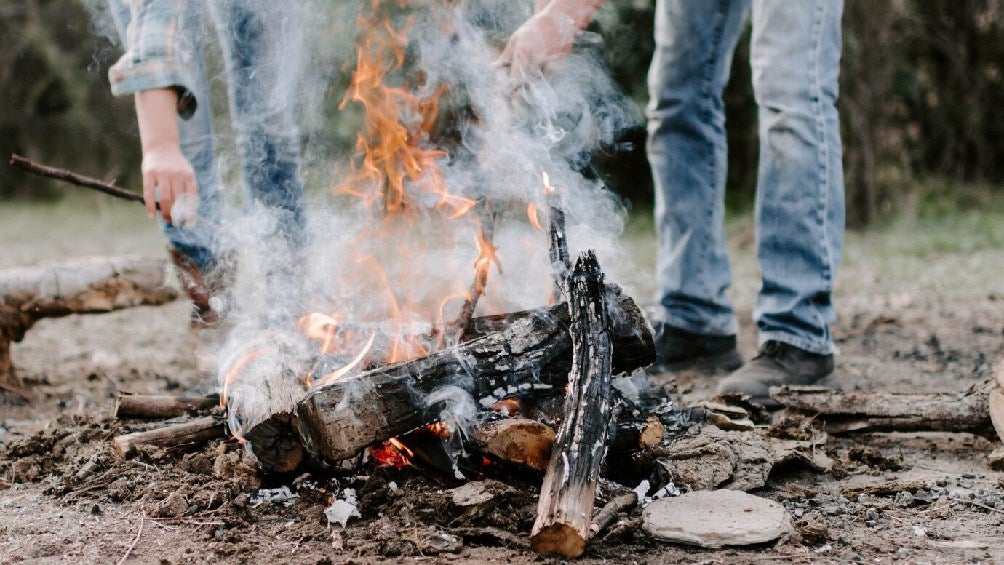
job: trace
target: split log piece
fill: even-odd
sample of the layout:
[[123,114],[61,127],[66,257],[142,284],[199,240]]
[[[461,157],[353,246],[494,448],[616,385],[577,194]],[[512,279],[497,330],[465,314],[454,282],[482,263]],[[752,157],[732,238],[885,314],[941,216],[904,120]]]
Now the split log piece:
[[116,436],[113,440],[114,449],[121,456],[125,458],[134,455],[141,446],[177,447],[188,444],[201,444],[215,439],[227,437],[223,420],[212,416],[208,416],[189,421],[165,426],[145,431]]
[[791,410],[815,417],[816,422],[822,422],[824,431],[835,434],[847,434],[873,432],[915,432],[924,431],[967,432],[987,436],[996,434],[989,414],[989,394],[992,384],[973,386],[963,392],[914,393],[843,391],[819,387],[772,387],[770,396]]
[[531,537],[531,548],[540,555],[558,554],[568,557],[577,557],[583,553],[586,541],[590,536],[594,504],[601,463],[606,452],[606,440],[613,412],[613,402],[611,390],[611,367],[612,345],[607,320],[606,294],[603,289],[603,275],[592,251],[587,251],[580,256],[569,278],[568,287],[573,361],[563,419],[558,431],[542,487]]
[[0,271],[0,384],[14,381],[14,368],[10,355],[10,343],[21,341],[29,329],[40,319],[78,314],[103,313],[139,305],[161,305],[177,298],[177,291],[167,286],[167,264],[165,259],[128,256],[124,257],[80,259],[31,267],[20,267]]
[[182,397],[167,395],[154,395],[119,393],[117,397],[114,413],[115,417],[121,419],[133,418],[138,419],[169,419],[185,415],[208,414],[212,409],[220,404],[220,399],[218,394],[196,397]]
[[[472,329],[502,328],[481,337],[410,361],[378,368],[313,389],[288,412],[272,412],[274,416],[244,430],[244,436],[263,465],[268,467],[279,461],[290,461],[282,450],[290,448],[287,434],[281,443],[266,439],[282,435],[277,431],[289,422],[294,423],[306,450],[316,458],[338,461],[353,457],[371,444],[384,441],[440,419],[439,410],[424,403],[428,394],[442,386],[455,386],[470,394],[486,409],[504,398],[529,394],[542,396],[559,395],[563,392],[572,363],[572,342],[568,330],[568,306],[563,305],[486,320],[472,319]],[[631,372],[649,365],[654,361],[654,348],[650,328],[636,305],[616,287],[601,288],[600,295],[616,300],[617,320],[608,323],[613,333],[613,371],[618,374]],[[265,432],[265,443],[259,432],[259,428]]]
[[537,421],[523,418],[509,418],[489,422],[475,427],[473,432],[471,445],[474,449],[505,462],[524,466],[542,474],[546,469],[551,453],[555,437],[553,428]]
[[594,516],[590,530],[593,537],[597,535],[609,526],[616,518],[621,513],[633,508],[637,503],[637,494],[632,491],[618,496],[612,499]]

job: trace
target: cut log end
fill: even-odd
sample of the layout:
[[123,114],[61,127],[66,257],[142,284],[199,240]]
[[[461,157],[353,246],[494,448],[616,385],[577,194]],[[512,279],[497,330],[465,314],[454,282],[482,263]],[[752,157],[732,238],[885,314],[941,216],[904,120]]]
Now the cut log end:
[[474,433],[474,442],[482,452],[507,462],[524,466],[541,473],[546,471],[555,437],[554,429],[544,424],[530,419],[508,419],[489,423],[476,429]]
[[254,452],[263,468],[269,471],[280,473],[289,473],[295,471],[301,464],[307,455],[299,436],[295,433],[296,425],[296,418],[289,414],[278,414],[252,429],[244,439],[250,442],[254,447]]
[[560,555],[572,558],[580,556],[584,552],[586,540],[575,527],[562,523],[555,523],[545,527],[531,537],[531,547],[538,555]]

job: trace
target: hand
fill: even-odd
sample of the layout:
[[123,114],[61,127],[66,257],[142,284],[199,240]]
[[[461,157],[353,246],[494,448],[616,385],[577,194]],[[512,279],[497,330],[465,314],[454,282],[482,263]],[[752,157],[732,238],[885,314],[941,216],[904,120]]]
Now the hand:
[[[172,222],[172,214],[176,203],[190,202],[197,197],[197,190],[194,170],[177,146],[163,145],[147,148],[144,152],[142,164],[143,193],[148,215],[151,219],[155,217],[156,207],[159,200],[161,212],[166,221]],[[183,213],[178,216],[187,216],[191,213]],[[185,206],[178,206],[179,210]]]
[[[184,208],[191,208],[197,192],[194,169],[181,152],[177,122],[177,92],[171,89],[152,89],[135,94],[135,101],[143,153],[142,169],[144,199],[149,217],[154,219],[158,202],[165,221],[171,222],[174,215],[191,216],[190,212],[186,214],[172,214]],[[174,207],[176,201],[187,202],[185,206]]]
[[579,30],[571,17],[546,6],[525,22],[513,33],[496,64],[510,69],[510,76],[517,81],[523,81],[528,77],[542,74],[548,65],[571,51],[572,45]]

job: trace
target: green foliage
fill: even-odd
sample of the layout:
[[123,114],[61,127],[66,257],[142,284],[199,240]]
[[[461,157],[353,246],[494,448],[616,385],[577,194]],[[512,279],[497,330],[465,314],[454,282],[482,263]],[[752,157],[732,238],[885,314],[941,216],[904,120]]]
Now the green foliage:
[[[0,83],[3,87],[0,116],[0,156],[5,164],[11,152],[104,178],[113,179],[128,186],[138,186],[139,152],[130,100],[114,100],[107,88],[106,71],[117,52],[103,35],[95,33],[87,10],[80,3],[61,0],[5,0],[0,7]],[[53,197],[61,193],[51,181],[37,179],[5,166],[0,166],[0,197]]]

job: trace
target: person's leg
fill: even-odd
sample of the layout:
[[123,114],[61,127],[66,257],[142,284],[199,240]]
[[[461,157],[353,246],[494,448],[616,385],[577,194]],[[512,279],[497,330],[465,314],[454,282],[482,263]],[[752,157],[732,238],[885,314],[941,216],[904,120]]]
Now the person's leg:
[[[198,190],[198,218],[193,224],[181,226],[161,221],[161,227],[168,240],[171,257],[178,269],[182,284],[195,304],[193,323],[200,323],[215,318],[210,311],[210,297],[220,289],[213,288],[224,246],[221,242],[222,232],[220,225],[222,218],[220,191],[215,164],[209,86],[204,67],[203,54],[203,22],[204,10],[198,1],[190,1],[182,12],[179,23],[182,28],[184,56],[192,73],[191,86],[197,102],[196,111],[189,119],[178,119],[179,135],[182,153],[194,168]],[[129,6],[121,0],[109,0],[109,8],[121,40],[125,43],[131,16]]]
[[721,383],[718,391],[749,394],[755,401],[770,405],[769,387],[784,384],[814,384],[832,373],[834,347],[828,326],[835,320],[832,292],[842,246],[844,222],[844,192],[838,117],[836,108],[841,40],[842,0],[804,0],[796,3],[782,0],[754,0],[751,57],[754,91],[759,109],[760,157],[756,207],[757,250],[763,281],[753,316],[759,328],[760,353],[751,363]]
[[244,177],[251,200],[276,216],[276,235],[296,245],[302,245],[304,236],[303,185],[300,173],[300,140],[294,117],[301,52],[299,10],[296,6],[279,3],[233,0],[216,0],[212,5],[227,69],[231,110]]
[[832,354],[834,349],[828,326],[835,321],[832,292],[842,248],[844,224],[844,189],[839,121],[836,106],[841,45],[842,0],[807,0],[795,3],[778,0],[754,0],[751,54],[754,91],[759,108],[760,156],[756,209],[757,249],[763,281],[754,314],[760,333],[759,344],[777,340],[816,354]]
[[[723,222],[727,155],[723,93],[729,77],[731,59],[750,6],[748,1],[716,0],[710,1],[658,0],[655,31],[656,49],[649,73],[649,126],[648,155],[655,183],[656,225],[658,236],[657,277],[661,315],[660,348],[672,350],[674,342],[694,341],[683,348],[696,351],[729,350],[729,369],[740,362],[734,345],[737,326],[732,305],[726,294],[731,278]],[[663,363],[678,356],[669,350]]]
[[294,119],[300,70],[302,29],[299,4],[238,0],[217,0],[211,4],[228,76],[230,108],[248,196],[245,200],[245,238],[242,242],[241,261],[248,274],[262,281],[240,307],[250,321],[272,329],[291,328],[294,321],[304,314],[301,271],[305,246],[304,189],[300,171],[300,138]]

